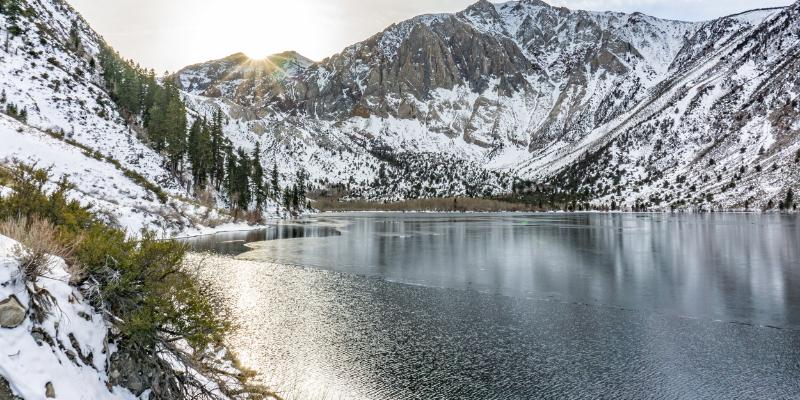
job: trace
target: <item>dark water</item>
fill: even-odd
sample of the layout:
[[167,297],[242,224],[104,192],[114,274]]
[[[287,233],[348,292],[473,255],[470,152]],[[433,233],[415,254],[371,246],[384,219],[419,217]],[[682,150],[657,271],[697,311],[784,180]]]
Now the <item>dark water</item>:
[[283,223],[270,226],[265,229],[236,232],[224,232],[212,235],[198,236],[181,240],[188,244],[191,250],[197,252],[211,252],[224,255],[237,255],[251,250],[244,245],[249,243],[282,239],[308,238],[340,235],[339,231],[332,227],[305,223]]
[[[239,305],[237,315],[245,324],[242,342],[244,358],[272,376],[284,375],[301,389],[324,387],[323,398],[425,399],[630,398],[800,398],[800,226],[796,217],[772,215],[549,214],[545,215],[356,215],[324,216],[303,226],[313,229],[337,227],[342,235],[263,242],[240,257],[315,268],[249,264],[221,269],[229,278],[231,301]],[[272,379],[276,386],[286,387],[284,380]]]

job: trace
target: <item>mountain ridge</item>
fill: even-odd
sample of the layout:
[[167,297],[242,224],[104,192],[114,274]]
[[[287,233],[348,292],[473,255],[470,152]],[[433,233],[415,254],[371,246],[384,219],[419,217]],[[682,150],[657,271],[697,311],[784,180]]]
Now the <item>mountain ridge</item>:
[[[800,150],[793,118],[798,90],[793,80],[797,28],[791,19],[798,7],[759,9],[703,22],[668,21],[640,13],[594,12],[552,7],[541,1],[525,1],[499,3],[478,2],[457,13],[421,15],[396,24],[317,63],[291,51],[253,60],[241,53],[187,67],[166,78],[178,86],[192,120],[209,120],[217,112],[223,113],[223,131],[234,147],[250,153],[259,147],[264,168],[281,165],[281,179],[306,170],[312,193],[354,199],[389,201],[423,197],[477,196],[532,197],[555,209],[588,202],[592,207],[665,210],[673,208],[716,209],[774,208],[788,188],[797,186],[793,153]],[[103,40],[65,3],[35,1],[40,17],[56,26],[58,46],[34,43],[43,35],[32,25],[30,36],[14,40],[3,75],[10,102],[29,112],[27,125],[66,136],[139,172],[176,197],[188,190],[161,163],[164,156],[145,146],[146,133],[110,108],[97,70],[87,74],[88,86],[71,77],[39,80],[54,69],[69,75],[76,66],[87,72]],[[36,58],[19,54],[26,45],[64,65],[25,66]],[[76,20],[84,53],[69,49],[70,24]],[[81,97],[53,101],[65,81]],[[713,153],[719,170],[712,174],[707,155]],[[37,86],[33,99],[23,95],[31,85]]]
[[[586,154],[616,140],[607,132],[627,132],[629,122],[645,118],[641,113],[664,101],[664,96],[679,88],[674,83],[693,73],[709,74],[710,57],[737,45],[771,17],[785,13],[790,7],[751,10],[705,22],[689,22],[660,19],[640,13],[594,12],[552,7],[538,0],[494,4],[482,0],[455,14],[424,14],[396,24],[313,65],[286,84],[279,97],[259,97],[259,104],[247,111],[234,111],[259,117],[238,120],[247,127],[234,129],[249,142],[263,140],[262,148],[284,147],[284,151],[272,151],[267,156],[290,163],[302,153],[294,167],[309,169],[321,189],[335,180],[337,176],[362,178],[350,195],[383,199],[466,194],[433,182],[426,191],[408,190],[416,178],[406,176],[409,166],[388,164],[374,155],[375,149],[395,155],[414,154],[435,158],[444,153],[485,170],[509,175],[491,194],[512,193],[515,179],[555,184],[554,177]],[[355,172],[329,150],[331,141],[338,142],[371,171]],[[646,198],[638,198],[634,187],[623,187],[614,202],[631,206],[651,202]],[[374,188],[381,164],[389,172],[398,188],[387,190]],[[226,109],[249,108],[234,93],[223,93]],[[731,200],[690,203],[692,207],[742,207]],[[585,197],[608,207],[612,198],[594,193]],[[577,185],[567,190],[601,192],[600,188]],[[753,202],[765,207],[769,200],[761,195]],[[248,128],[260,134],[248,136]],[[663,203],[652,208],[671,208]]]

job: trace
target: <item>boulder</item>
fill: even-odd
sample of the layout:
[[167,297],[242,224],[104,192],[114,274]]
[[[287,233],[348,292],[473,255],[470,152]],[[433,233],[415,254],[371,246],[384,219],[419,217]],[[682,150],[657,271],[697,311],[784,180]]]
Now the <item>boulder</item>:
[[20,303],[16,296],[12,295],[0,302],[0,327],[5,328],[14,328],[20,325],[24,321],[27,311],[25,307]]
[[109,383],[113,386],[121,386],[129,390],[137,396],[140,396],[145,390],[150,389],[150,385],[153,380],[154,373],[148,366],[140,365],[128,354],[123,351],[117,351],[111,357],[108,369]]
[[55,398],[56,396],[53,384],[51,382],[47,382],[45,386],[46,393],[45,394],[46,398]]
[[4,377],[0,376],[0,400],[21,400],[21,398],[14,395],[7,380]]

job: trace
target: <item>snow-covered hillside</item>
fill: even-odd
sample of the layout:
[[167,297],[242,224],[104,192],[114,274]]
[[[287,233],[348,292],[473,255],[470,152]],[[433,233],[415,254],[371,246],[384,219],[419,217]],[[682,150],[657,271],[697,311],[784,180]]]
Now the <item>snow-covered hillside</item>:
[[[542,187],[573,194],[597,206],[645,206],[650,209],[687,208],[766,208],[777,205],[790,186],[797,190],[798,128],[797,3],[787,8],[757,10],[699,23],[664,20],[638,13],[590,12],[550,6],[538,0],[523,0],[495,4],[482,0],[459,13],[420,16],[397,24],[316,64],[296,52],[286,52],[257,61],[240,54],[187,67],[174,75],[193,120],[224,111],[224,132],[234,146],[251,153],[259,143],[263,167],[279,166],[281,185],[291,184],[297,170],[308,171],[313,189],[338,196],[386,200],[462,195],[489,196]],[[196,230],[225,221],[225,217],[190,200],[185,177],[172,175],[162,155],[145,145],[143,131],[123,120],[105,89],[96,60],[102,41],[68,5],[59,0],[29,0],[32,15],[21,20],[22,35],[9,35],[8,45],[0,47],[0,87],[5,93],[2,106],[25,111],[25,118],[3,118],[1,126],[7,140],[21,145],[0,147],[0,158],[39,161],[42,167],[57,164],[56,152],[35,153],[37,146],[65,148],[76,157],[56,170],[76,177],[79,191],[131,230],[153,226],[165,233]],[[162,203],[145,181],[162,190],[168,201]],[[84,157],[93,168],[75,168]],[[270,203],[269,211],[277,215],[279,206]],[[10,24],[0,16],[4,29]]]
[[[25,399],[57,398],[62,399],[135,399],[136,397],[126,389],[108,384],[109,378],[106,374],[106,365],[115,348],[109,347],[106,337],[108,328],[103,317],[84,301],[80,292],[69,284],[70,276],[62,259],[55,259],[51,273],[35,281],[37,291],[45,291],[51,295],[54,302],[51,309],[60,311],[50,314],[42,323],[35,323],[26,316],[20,324],[12,328],[4,327],[0,336],[0,377],[5,378],[13,395]],[[29,292],[25,285],[33,285],[22,278],[18,261],[14,255],[14,249],[19,243],[0,235],[0,301],[11,299],[26,308],[29,303]],[[0,398],[4,394],[0,383]]]
[[[142,142],[142,133],[135,125],[126,123],[106,90],[98,62],[98,55],[103,41],[68,4],[59,0],[31,0],[23,3],[26,10],[13,25],[8,15],[0,14],[0,33],[4,38],[0,53],[0,162],[10,164],[16,161],[35,163],[42,168],[52,167],[53,177],[67,176],[77,187],[73,194],[86,204],[92,204],[134,235],[146,227],[168,236],[210,232],[229,222],[230,218],[215,209],[221,202],[202,205],[191,199],[184,177],[177,177],[168,170],[164,157]],[[268,214],[278,215],[278,206],[271,203]],[[16,35],[8,32],[15,24],[22,32]]]
[[[797,169],[792,163],[798,140],[795,126],[783,122],[778,134],[768,116],[796,105],[797,91],[787,82],[798,45],[793,17],[798,7],[758,10],[698,23],[665,20],[637,13],[591,12],[552,7],[538,0],[525,0],[494,4],[482,0],[459,13],[420,16],[397,24],[318,63],[263,78],[248,73],[254,61],[224,59],[186,68],[175,75],[196,109],[223,108],[230,119],[225,132],[244,147],[259,141],[270,159],[293,168],[306,168],[318,187],[345,187],[350,196],[387,199],[422,196],[495,194],[511,192],[514,178],[583,193],[597,205],[647,205],[651,208],[686,207],[741,208],[747,198],[749,208],[764,207],[798,182],[782,179]],[[707,151],[720,152],[715,161],[722,180],[729,182],[741,165],[754,162],[753,153],[777,153],[778,169],[749,169],[753,181],[734,191],[725,190],[701,168],[687,166]],[[736,122],[744,110],[761,104],[761,116],[741,125]],[[692,202],[674,183],[692,180]],[[782,148],[770,151],[769,136],[784,136]],[[596,152],[607,147],[619,154],[611,163]],[[757,90],[783,99],[764,103]],[[759,142],[742,151],[738,141]],[[628,144],[627,136],[638,136],[639,145]],[[777,84],[779,91],[765,92],[762,88]],[[475,177],[492,177],[487,181],[464,182]],[[653,193],[659,193],[662,201],[650,201]],[[587,167],[595,157],[603,163]],[[657,169],[659,176],[644,171]]]
[[0,162],[10,165],[17,161],[50,169],[53,177],[67,176],[74,187],[70,196],[93,208],[97,212],[107,216],[108,222],[126,229],[130,234],[137,234],[142,229],[154,230],[169,236],[194,234],[209,231],[208,223],[215,221],[224,222],[228,219],[216,210],[172,198],[164,205],[154,193],[125,175],[128,170],[115,166],[106,156],[84,150],[49,134],[0,114],[0,142],[4,143]]

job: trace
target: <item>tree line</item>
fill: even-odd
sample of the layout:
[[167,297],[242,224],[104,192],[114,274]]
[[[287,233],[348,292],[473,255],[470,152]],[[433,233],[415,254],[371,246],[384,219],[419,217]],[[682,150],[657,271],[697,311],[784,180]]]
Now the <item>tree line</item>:
[[0,0],[0,14],[5,15],[8,23],[7,29],[9,34],[16,36],[22,33],[23,29],[18,24],[20,16],[24,16],[29,13],[28,9],[23,6],[23,0]]
[[151,148],[164,155],[169,171],[180,179],[191,174],[190,182],[185,182],[188,189],[196,194],[209,190],[223,195],[232,210],[261,211],[270,199],[281,202],[288,210],[300,210],[305,207],[305,197],[306,177],[303,171],[298,172],[293,184],[281,189],[277,163],[268,174],[264,169],[260,146],[257,142],[254,151],[249,152],[235,146],[223,135],[224,117],[220,110],[216,110],[213,115],[195,119],[190,126],[187,110],[176,83],[167,77],[157,80],[154,70],[145,69],[123,58],[109,47],[103,46],[99,58],[108,91],[127,123],[142,128],[144,132],[143,139]]

